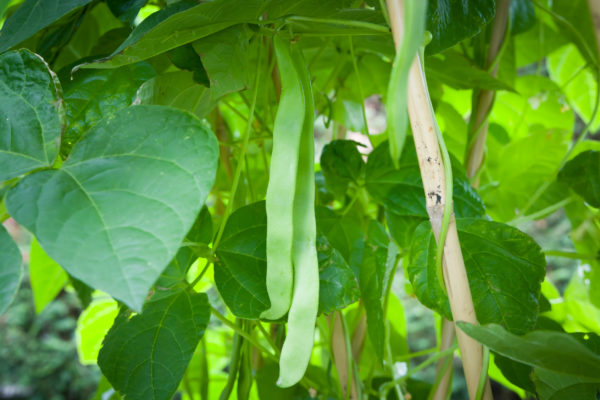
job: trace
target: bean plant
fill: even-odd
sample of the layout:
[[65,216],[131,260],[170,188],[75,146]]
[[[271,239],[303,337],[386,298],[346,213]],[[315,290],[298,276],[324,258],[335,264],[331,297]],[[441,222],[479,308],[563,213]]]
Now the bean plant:
[[[18,247],[5,228],[0,225],[0,313],[7,312],[26,271],[39,313],[63,290],[75,291],[82,302],[76,337],[80,362],[98,365],[103,374],[94,399],[398,399],[499,398],[510,390],[519,398],[596,400],[600,394],[600,186],[599,103],[600,3],[595,0],[127,0],[0,0],[0,222],[11,218],[33,236],[26,270]],[[426,334],[437,342],[424,349],[404,319],[414,309],[434,319]],[[548,241],[543,228],[556,219],[569,227]],[[555,265],[568,265],[560,278]]]

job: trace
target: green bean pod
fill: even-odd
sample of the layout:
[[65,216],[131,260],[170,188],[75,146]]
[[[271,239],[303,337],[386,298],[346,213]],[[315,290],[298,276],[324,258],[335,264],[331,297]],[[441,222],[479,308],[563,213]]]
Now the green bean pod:
[[289,43],[276,35],[273,39],[275,53],[280,73],[282,85],[280,101],[274,122],[273,137],[273,146],[268,187],[266,197],[267,229],[266,255],[267,263],[266,284],[271,306],[260,315],[263,319],[280,319],[289,309],[292,295],[293,283],[292,249],[293,233],[293,214],[300,139],[302,133],[305,110],[304,95],[300,78],[291,57]]
[[312,90],[307,68],[299,48],[294,47],[291,52],[301,80],[306,106],[299,151],[298,173],[296,184],[293,219],[294,236],[292,256],[294,268],[294,287],[292,301],[288,316],[288,332],[282,348],[280,360],[280,373],[277,385],[281,387],[288,387],[298,382],[304,376],[312,352],[316,320],[318,309],[319,287],[319,271],[316,244],[314,153],[314,108]]

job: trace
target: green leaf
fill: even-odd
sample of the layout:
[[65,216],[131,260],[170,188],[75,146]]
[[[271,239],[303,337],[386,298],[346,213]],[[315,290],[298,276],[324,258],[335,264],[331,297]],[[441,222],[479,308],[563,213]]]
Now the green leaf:
[[548,55],[568,42],[564,35],[562,35],[560,29],[556,29],[547,24],[542,19],[537,19],[531,29],[519,35],[514,37],[516,62],[517,67],[522,67],[541,60]]
[[129,318],[123,312],[118,316],[104,341],[98,357],[98,364],[104,374],[116,390],[131,400],[137,399],[170,400],[176,390],[195,349],[207,326],[210,315],[210,307],[207,295],[203,293],[193,293],[183,290],[178,292],[156,295],[147,302],[142,313]]
[[277,364],[269,360],[265,360],[263,365],[256,371],[256,384],[259,399],[280,400],[293,400],[311,398],[308,392],[302,385],[297,384],[287,388],[279,388],[276,384],[279,374],[279,368]]
[[540,368],[536,368],[532,374],[532,378],[535,385],[535,388],[540,400],[570,400],[574,399],[587,400],[597,400],[597,394],[600,389],[600,383],[596,380],[594,380],[562,374]]
[[555,23],[562,34],[570,39],[577,47],[588,63],[597,64],[599,58],[593,21],[588,4],[587,0],[557,0],[552,2],[552,10],[563,18]]
[[61,149],[62,155],[68,155],[74,143],[78,141],[82,135],[103,118],[132,104],[137,90],[142,83],[154,76],[154,70],[146,63],[139,63],[112,70],[80,70],[75,73],[73,81],[65,85],[64,98],[66,105],[67,128],[64,134]]
[[[59,169],[37,172],[20,181],[7,195],[6,206],[12,216],[34,234],[48,254],[72,275],[90,286],[105,291],[134,309],[140,310],[148,290],[174,256],[201,208],[215,177],[218,149],[216,138],[201,121],[187,113],[161,106],[136,106],[119,111],[104,119],[86,133],[85,137],[75,145],[68,160]],[[98,269],[99,261],[104,267]]]
[[512,0],[510,3],[510,30],[512,35],[522,33],[532,28],[536,22],[536,17],[533,3],[529,0]]
[[[404,147],[398,170],[394,167],[387,148],[387,142],[382,143],[369,156],[365,172],[366,189],[376,201],[384,205],[386,209],[386,216],[392,236],[402,248],[407,247],[410,243],[412,233],[418,224],[428,219],[425,203],[425,194],[422,184],[419,166],[413,142],[408,141]],[[484,205],[461,170],[458,161],[453,161],[454,185],[454,206],[457,217],[480,217],[485,215]]]
[[266,214],[264,202],[257,202],[241,208],[232,213],[228,219],[219,245],[216,251],[218,259],[214,269],[214,279],[221,296],[233,314],[241,318],[257,319],[263,311],[269,308],[270,304],[265,282],[266,276]]
[[194,50],[199,54],[203,65],[210,81],[210,92],[212,100],[216,100],[226,94],[242,90],[248,85],[249,80],[248,65],[250,65],[249,54],[249,32],[245,25],[236,25],[216,33],[194,42],[193,45]]
[[332,192],[339,196],[343,196],[345,194],[347,187],[350,182],[356,183],[360,177],[365,165],[361,155],[358,150],[356,142],[349,140],[336,140],[325,145],[321,154],[320,162],[324,177],[325,177],[327,186]]
[[186,236],[183,244],[178,251],[174,259],[170,262],[156,282],[154,286],[161,287],[170,287],[182,282],[186,279],[187,273],[190,267],[199,256],[207,256],[210,252],[208,245],[211,241],[213,232],[211,215],[206,206],[204,206],[197,218],[196,221]]
[[375,221],[370,221],[368,237],[363,250],[360,264],[359,285],[367,316],[367,330],[376,355],[379,361],[383,362],[384,357],[385,335],[385,319],[383,309],[383,299],[387,257],[387,247],[390,243],[384,228],[380,224]]
[[118,314],[118,303],[111,299],[104,298],[95,300],[82,312],[77,321],[77,326],[75,332],[75,338],[80,362],[85,365],[92,365],[97,363],[98,354],[101,348],[102,342],[115,320]]
[[[260,201],[237,209],[228,219],[219,245],[216,251],[218,260],[215,265],[214,278],[221,297],[234,315],[241,318],[258,319],[261,313],[270,306],[268,295],[266,289],[266,221],[265,201]],[[357,300],[357,280],[336,246],[324,236],[322,230],[317,237],[320,277],[319,311],[341,309]],[[319,208],[317,208],[317,219],[319,215]]]
[[[574,45],[568,45],[559,50],[552,53],[546,59],[546,63],[550,77],[561,87],[563,92],[567,98],[569,104],[577,113],[585,123],[589,123],[592,118],[597,95],[598,88],[596,78],[593,66],[587,68],[586,62],[584,58]],[[597,113],[590,127],[590,131],[595,132],[600,126],[600,117]]]
[[[553,179],[553,175],[567,151],[569,140],[570,132],[557,130],[549,131],[538,128],[530,133],[527,137],[515,140],[500,148],[496,147],[486,162],[486,167],[487,174],[483,174],[481,194],[488,211],[493,218],[503,221],[511,220],[517,214],[521,214],[538,188],[547,181]],[[536,209],[540,209],[562,200],[568,196],[568,190],[548,190],[532,209],[527,211],[528,215]],[[531,149],[536,149],[536,155],[532,156]]]
[[269,18],[278,18],[290,15],[298,15],[308,17],[321,17],[319,18],[329,17],[336,12],[351,5],[351,1],[347,0],[278,0],[274,1],[269,1],[265,9],[265,11]]
[[569,160],[559,172],[558,176],[558,180],[565,184],[582,197],[587,203],[596,208],[600,207],[600,151],[588,150],[578,155],[573,159]]
[[440,82],[456,89],[468,89],[477,88],[495,91],[504,90],[513,91],[512,87],[491,75],[490,73],[480,68],[474,64],[462,54],[455,50],[450,49],[442,53],[427,58],[425,62],[425,66],[428,79],[431,77],[438,79]]
[[523,336],[518,336],[507,331],[499,325],[493,324],[485,326],[477,326],[462,322],[457,322],[458,326],[467,334],[498,353],[510,358],[528,365],[583,378],[589,378],[596,382],[600,382],[600,355],[591,350],[570,334],[551,331],[532,331]]
[[186,44],[186,45],[178,47],[169,51],[168,56],[172,63],[180,69],[193,72],[194,81],[209,88],[210,82],[206,70],[203,65],[200,57],[196,52],[191,44]]
[[163,74],[149,80],[140,87],[136,96],[135,104],[150,104],[165,105],[177,108],[191,112],[200,118],[207,116],[214,108],[217,104],[211,98],[210,89],[196,82],[194,78],[194,73],[186,71],[178,71]]
[[495,3],[488,0],[473,0],[466,2],[450,0],[433,0],[428,2],[427,18],[426,23],[426,30],[432,33],[432,40],[425,48],[426,54],[432,54],[437,53],[477,34],[491,22],[495,14]]
[[123,21],[130,23],[132,23],[136,17],[139,11],[145,4],[147,0],[107,0],[107,4],[114,15]]
[[516,93],[505,91],[497,93],[489,121],[503,126],[511,139],[526,137],[533,130],[540,130],[541,126],[552,134],[558,134],[564,132],[572,132],[574,124],[574,115],[570,108],[565,106],[565,101],[563,93],[557,84],[546,77],[535,75],[524,75],[517,78],[515,84]]
[[209,2],[204,2],[190,7],[190,3],[179,2],[149,17],[135,29],[124,43],[108,57],[85,66],[87,68],[112,68],[141,61],[188,43],[192,42],[229,27],[240,23],[257,21],[263,5],[261,0],[250,0],[242,2],[235,0],[217,0]]
[[1,100],[0,105],[0,181],[10,179],[35,169],[51,166],[57,155],[62,127],[62,105],[60,84],[43,60],[38,56],[26,50],[18,50],[0,55],[0,96]]
[[49,257],[41,247],[35,238],[33,238],[31,244],[29,256],[29,274],[30,282],[33,294],[36,313],[40,313],[44,309],[47,304],[51,302],[67,283],[69,279],[68,275],[62,268],[62,267]]
[[18,247],[4,227],[0,223],[0,254],[3,254],[0,258],[0,315],[5,311],[12,301],[19,287],[23,275],[22,268],[22,257]]
[[349,215],[340,216],[330,209],[325,207],[316,207],[315,212],[316,214],[317,228],[318,233],[325,236],[330,244],[338,251],[351,266],[358,277],[357,270],[353,264],[352,259],[353,253],[356,248],[360,248],[362,243],[365,239],[361,229],[360,222],[356,217]]
[[[546,262],[540,248],[530,237],[511,226],[482,219],[457,219],[457,227],[475,309],[480,324],[499,323],[512,332],[523,333],[534,328],[537,317],[541,283],[545,275]],[[408,274],[416,295],[423,304],[439,312],[447,318],[452,319],[446,294],[440,286],[436,272],[435,259],[436,243],[429,222],[423,222],[415,231],[409,257]]]
[[319,313],[323,313],[328,314],[333,311],[342,309],[358,300],[360,296],[359,287],[354,273],[342,256],[336,249],[329,244],[325,236],[317,236],[317,246],[319,262],[319,274],[320,278],[319,287]]
[[70,12],[91,2],[91,0],[27,0],[19,9],[6,20],[0,32],[0,53],[5,51],[18,44],[49,25],[56,21]]

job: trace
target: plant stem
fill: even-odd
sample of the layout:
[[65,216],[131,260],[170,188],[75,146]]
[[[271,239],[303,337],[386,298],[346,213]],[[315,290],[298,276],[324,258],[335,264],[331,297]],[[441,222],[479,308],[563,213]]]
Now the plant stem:
[[348,37],[350,51],[350,55],[352,60],[353,69],[356,76],[359,95],[361,98],[361,106],[364,128],[364,133],[371,144],[371,139],[368,126],[365,103],[365,98],[362,83],[360,76],[359,70],[358,68],[354,51],[353,41],[352,36]]
[[227,400],[230,396],[233,389],[238,372],[240,363],[240,357],[242,348],[243,338],[242,340],[237,330],[242,330],[242,320],[236,319],[235,325],[237,329],[234,335],[233,339],[233,343],[231,359],[229,366],[227,381],[225,386],[220,395],[219,400]]
[[[456,344],[450,348],[443,351],[437,353],[426,360],[414,368],[408,370],[406,374],[400,378],[390,381],[385,383],[380,386],[379,393],[380,399],[385,399],[389,391],[394,385],[403,383],[404,382],[413,375],[422,370],[433,363],[447,356],[452,354],[457,348]],[[392,15],[389,16],[393,19]]]
[[211,313],[218,319],[223,323],[233,330],[242,337],[263,353],[267,355],[271,359],[276,362],[278,362],[277,358],[272,352],[268,350],[253,338],[241,329],[237,327],[234,323],[229,320],[219,312],[213,307],[211,305]]
[[547,256],[552,256],[572,259],[585,260],[598,260],[600,255],[596,254],[583,254],[575,252],[564,251],[558,250],[545,250],[544,253]]
[[[436,379],[430,395],[432,400],[447,400],[450,388],[450,384],[452,380],[452,367],[453,353],[447,357],[439,360],[436,369]],[[454,323],[442,317],[441,338],[439,346],[441,352],[455,345],[455,332]]]
[[489,354],[490,352],[488,347],[484,345],[484,359],[481,372],[478,386],[475,400],[481,400],[485,389],[487,378],[487,374],[489,363]]
[[[469,178],[473,178],[481,167],[485,150],[488,126],[488,118],[491,110],[495,95],[495,91],[489,90],[481,90],[474,106],[474,115],[469,124],[469,143],[474,143],[467,149],[467,153],[466,171]],[[510,0],[497,0],[496,15],[494,19],[486,64],[486,69],[491,67],[490,73],[493,77],[497,77],[498,65],[498,54],[505,37],[508,25]]]
[[252,101],[249,108],[249,114],[247,126],[244,136],[244,140],[237,159],[236,168],[232,185],[230,198],[228,202],[212,249],[213,256],[220,242],[227,220],[233,209],[233,205],[243,166],[243,159],[246,153],[251,130],[257,100],[258,88],[260,76],[262,46],[259,46],[259,51],[257,59],[257,65],[253,90],[252,95]]

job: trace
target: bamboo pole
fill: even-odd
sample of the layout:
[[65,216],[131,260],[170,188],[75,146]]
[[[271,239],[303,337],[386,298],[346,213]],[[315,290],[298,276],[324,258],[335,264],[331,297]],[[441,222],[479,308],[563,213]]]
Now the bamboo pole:
[[[436,240],[439,239],[445,202],[453,199],[446,199],[445,177],[442,159],[436,133],[439,128],[433,113],[420,58],[416,56],[409,73],[408,94],[408,111],[425,192],[426,207]],[[451,215],[444,251],[443,274],[454,320],[477,324],[475,312],[459,242],[454,215]],[[481,345],[458,329],[457,337],[462,357],[462,361],[470,400],[475,398],[483,362],[483,350]],[[404,4],[402,0],[387,0],[388,11],[397,52],[401,45],[404,28]],[[491,389],[488,382],[482,398],[492,399]],[[405,110],[388,110],[388,112],[402,112]]]
[[[474,118],[470,126],[473,130],[469,132],[468,138],[475,137],[475,141],[468,151],[467,158],[467,175],[469,179],[473,179],[481,167],[484,157],[488,126],[488,118],[495,95],[495,91],[481,90],[477,98],[477,103],[474,108],[475,112]],[[496,78],[499,65],[496,61],[501,46],[506,35],[506,31],[509,15],[510,0],[498,0],[486,62],[486,69],[491,67],[490,74]],[[448,369],[444,372],[445,360],[440,360],[437,366],[436,373],[444,373],[439,385],[432,399],[437,400],[447,400],[452,369]],[[443,318],[442,327],[442,338],[440,348],[441,352],[451,346],[455,336],[455,325]],[[474,182],[474,186],[478,187],[478,180]]]

